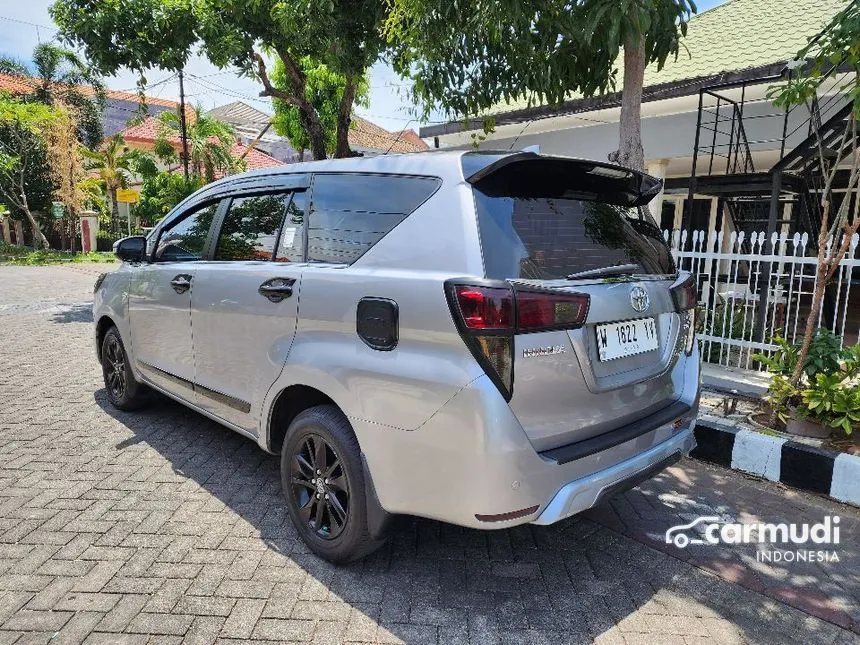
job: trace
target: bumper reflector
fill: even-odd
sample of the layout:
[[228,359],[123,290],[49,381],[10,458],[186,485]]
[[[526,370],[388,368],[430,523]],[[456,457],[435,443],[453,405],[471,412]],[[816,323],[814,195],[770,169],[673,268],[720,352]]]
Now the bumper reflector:
[[476,519],[483,522],[497,522],[510,520],[519,518],[534,514],[540,506],[536,505],[531,507],[523,509],[500,514],[490,515],[475,514]]

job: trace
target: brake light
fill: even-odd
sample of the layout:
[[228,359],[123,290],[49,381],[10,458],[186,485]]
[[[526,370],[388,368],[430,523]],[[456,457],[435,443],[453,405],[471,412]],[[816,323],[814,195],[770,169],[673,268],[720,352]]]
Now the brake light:
[[692,353],[695,341],[697,294],[696,283],[692,275],[690,275],[679,284],[673,287],[671,291],[676,310],[680,315],[682,323],[681,333],[684,340],[684,351],[688,356]]
[[691,274],[683,282],[673,287],[671,291],[673,300],[675,305],[676,311],[682,311],[691,309],[695,309],[697,302],[697,292],[695,280]]
[[468,329],[487,330],[506,330],[512,326],[513,314],[513,295],[510,288],[481,287],[459,285],[455,287],[457,299],[463,322]]
[[588,295],[524,288],[515,290],[507,282],[495,282],[481,285],[453,282],[445,284],[451,311],[461,335],[475,358],[508,401],[513,394],[514,334],[561,329],[573,329],[581,326],[586,321],[590,300]]

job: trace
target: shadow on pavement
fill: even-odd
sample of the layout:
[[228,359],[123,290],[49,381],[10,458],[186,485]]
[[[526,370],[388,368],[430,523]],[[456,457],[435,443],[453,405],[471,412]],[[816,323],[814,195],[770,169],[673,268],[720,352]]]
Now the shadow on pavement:
[[[609,642],[637,641],[706,642],[833,642],[848,633],[764,596],[732,584],[605,526],[605,513],[647,515],[626,507],[645,503],[652,511],[666,504],[658,498],[661,489],[685,488],[693,495],[710,482],[696,482],[696,473],[684,468],[682,477],[665,472],[642,487],[657,493],[629,492],[608,506],[548,527],[526,526],[497,531],[470,530],[423,519],[409,519],[380,551],[359,562],[337,568],[317,558],[304,547],[291,524],[282,498],[277,458],[263,452],[256,444],[160,395],[148,409],[126,414],[111,408],[102,389],[94,394],[97,404],[134,434],[115,448],[145,457],[149,446],[169,462],[178,480],[188,479],[206,492],[206,502],[191,517],[176,512],[170,521],[188,522],[187,532],[214,549],[225,539],[225,506],[241,519],[230,519],[229,535],[262,541],[267,549],[311,574],[318,582],[315,600],[338,598],[362,612],[365,620],[351,623],[342,640],[399,640],[414,645],[429,643],[587,642],[600,637]],[[666,530],[661,518],[646,529]],[[669,507],[665,519],[677,517]]]

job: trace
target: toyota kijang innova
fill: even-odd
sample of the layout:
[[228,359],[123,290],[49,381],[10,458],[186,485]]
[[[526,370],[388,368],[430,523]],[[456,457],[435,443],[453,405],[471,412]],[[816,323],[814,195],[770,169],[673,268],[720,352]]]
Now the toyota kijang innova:
[[382,544],[391,517],[406,513],[479,529],[501,529],[524,523],[551,524],[591,507],[661,471],[693,448],[701,363],[694,337],[695,286],[690,276],[677,272],[665,242],[645,206],[662,188],[655,178],[607,163],[533,154],[435,151],[426,153],[302,163],[229,177],[206,186],[178,205],[145,237],[127,237],[114,245],[123,265],[98,279],[94,304],[95,339],[108,397],[116,408],[133,410],[158,391],[250,438],[279,458],[288,513],[311,550],[334,563],[358,558]]

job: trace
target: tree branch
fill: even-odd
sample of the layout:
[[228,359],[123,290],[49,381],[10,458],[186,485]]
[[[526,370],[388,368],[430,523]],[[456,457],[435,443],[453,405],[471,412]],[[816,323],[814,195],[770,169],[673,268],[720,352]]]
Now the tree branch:
[[267,72],[265,62],[261,55],[255,52],[253,56],[257,66],[257,73],[265,89],[259,95],[262,97],[267,96],[279,99],[289,104],[301,109],[303,106],[302,102],[294,95],[286,91],[273,86]]

